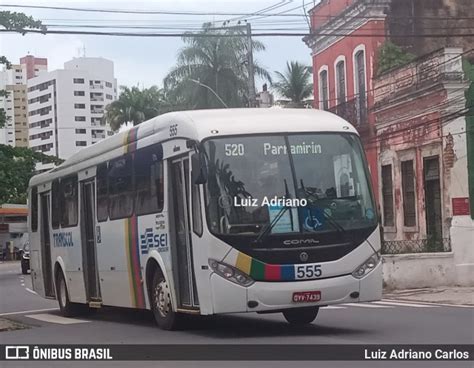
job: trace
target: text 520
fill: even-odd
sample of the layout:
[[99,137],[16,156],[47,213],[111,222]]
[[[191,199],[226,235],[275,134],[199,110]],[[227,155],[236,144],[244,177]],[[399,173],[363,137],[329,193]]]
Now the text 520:
[[225,144],[225,155],[228,156],[244,156],[245,152],[245,149],[243,144]]
[[321,277],[322,275],[321,265],[317,264],[309,264],[307,265],[295,265],[295,271],[296,279],[312,279]]

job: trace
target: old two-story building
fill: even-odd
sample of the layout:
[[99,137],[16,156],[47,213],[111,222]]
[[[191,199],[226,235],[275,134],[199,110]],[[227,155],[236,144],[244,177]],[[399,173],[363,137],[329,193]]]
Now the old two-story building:
[[312,51],[314,87],[314,107],[336,113],[353,124],[359,132],[364,145],[374,188],[378,187],[377,164],[377,145],[373,143],[374,137],[374,126],[372,82],[376,69],[376,58],[378,50],[385,40],[385,10],[390,0],[322,0],[309,12],[311,23],[311,34],[303,39]]
[[449,252],[453,250],[454,261],[451,268],[443,270],[460,284],[473,280],[474,260],[473,222],[470,215],[469,198],[467,126],[467,104],[465,93],[471,83],[463,67],[465,52],[460,48],[444,48],[417,59],[406,65],[391,70],[374,78],[374,108],[376,135],[379,146],[379,197],[381,201],[385,253],[416,252]]

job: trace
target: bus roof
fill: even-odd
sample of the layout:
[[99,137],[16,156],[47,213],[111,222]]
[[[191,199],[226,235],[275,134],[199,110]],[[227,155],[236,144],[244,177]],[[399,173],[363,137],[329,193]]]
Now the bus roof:
[[[153,134],[163,135],[163,140],[169,139],[170,126],[177,125],[179,130],[175,138],[186,138],[200,141],[208,137],[213,137],[244,134],[266,134],[292,132],[340,132],[357,134],[356,129],[348,122],[336,115],[325,111],[314,109],[257,108],[242,108],[238,109],[222,109],[192,110],[168,113],[155,117],[131,129],[137,129],[136,139],[139,140]],[[124,131],[79,151],[57,167],[48,172],[40,174],[32,178],[30,185],[35,185],[46,182],[57,176],[62,169],[88,160],[125,145],[130,131]]]

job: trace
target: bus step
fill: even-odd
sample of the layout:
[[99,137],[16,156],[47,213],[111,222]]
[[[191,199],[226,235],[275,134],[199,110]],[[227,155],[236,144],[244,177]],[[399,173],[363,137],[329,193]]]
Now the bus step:
[[92,308],[101,308],[102,306],[102,302],[96,301],[90,301],[89,303],[89,307]]

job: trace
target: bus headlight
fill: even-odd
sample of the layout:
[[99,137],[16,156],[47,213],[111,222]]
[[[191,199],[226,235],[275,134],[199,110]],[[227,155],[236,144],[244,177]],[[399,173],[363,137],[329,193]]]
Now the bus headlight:
[[253,284],[254,280],[244,273],[237,269],[227,264],[218,261],[213,259],[209,259],[209,265],[213,271],[219,275],[224,278],[239,285],[247,287]]
[[381,259],[380,252],[376,252],[370,257],[361,265],[356,269],[353,271],[352,276],[358,279],[362,278],[363,277],[372,271],[379,263]]

